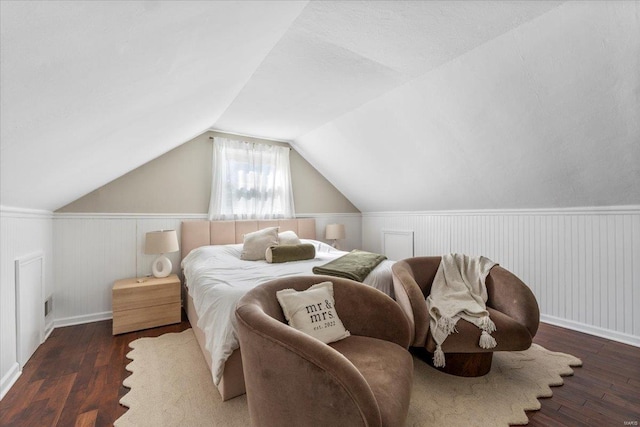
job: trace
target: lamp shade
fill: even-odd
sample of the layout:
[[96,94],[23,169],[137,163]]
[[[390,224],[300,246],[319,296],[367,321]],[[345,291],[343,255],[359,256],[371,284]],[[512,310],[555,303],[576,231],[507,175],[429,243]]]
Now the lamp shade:
[[345,238],[345,228],[344,224],[328,224],[326,227],[326,233],[325,238],[328,240],[336,240]]
[[179,251],[179,248],[177,234],[175,230],[162,230],[158,231],[154,231],[146,233],[145,246],[145,254],[161,254]]

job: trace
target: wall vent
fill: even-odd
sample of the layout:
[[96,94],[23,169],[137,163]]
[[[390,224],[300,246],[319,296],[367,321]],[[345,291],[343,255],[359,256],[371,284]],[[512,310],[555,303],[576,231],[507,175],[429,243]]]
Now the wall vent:
[[45,317],[50,316],[48,315],[52,312],[53,306],[53,300],[52,302],[53,296],[50,296],[45,300],[44,305],[44,313]]

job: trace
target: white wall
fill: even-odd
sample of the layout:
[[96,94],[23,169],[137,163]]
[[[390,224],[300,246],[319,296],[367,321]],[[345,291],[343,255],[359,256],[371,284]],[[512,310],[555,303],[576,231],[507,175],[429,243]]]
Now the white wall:
[[490,211],[363,213],[363,249],[373,251],[381,251],[381,229],[414,230],[415,256],[433,256],[454,252],[487,256],[518,276],[531,288],[537,298],[543,321],[640,346],[640,267],[640,206],[618,208]]
[[338,241],[338,246],[340,250],[349,251],[353,249],[360,249],[362,245],[362,219],[360,213],[314,213],[312,214],[297,214],[301,217],[313,217],[316,221],[316,231],[318,240],[331,244],[333,242],[325,240],[326,225],[335,223],[344,224],[346,239]]
[[[160,229],[176,229],[179,235],[181,221],[185,219],[204,219],[206,215],[194,214],[84,214],[60,213],[54,215],[53,223],[54,249],[56,256],[54,267],[54,276],[56,285],[55,302],[55,326],[63,326],[112,318],[111,305],[111,290],[114,281],[122,278],[142,276],[151,273],[151,264],[156,256],[143,254],[145,232]],[[347,238],[340,242],[342,249],[352,249],[361,246],[361,218],[359,214],[298,214],[299,217],[315,217],[318,240],[323,240],[326,224],[336,222],[345,224]],[[173,272],[179,272],[180,256],[178,252],[168,255],[173,265]]]
[[54,289],[53,285],[52,218],[52,212],[10,208],[2,206],[0,210],[0,380],[0,397],[5,394],[20,374],[16,354],[16,305],[15,282],[15,259],[41,251],[44,253],[45,283],[45,295],[51,294]]
[[[326,223],[345,223],[348,237],[340,245],[346,250],[361,247],[366,250],[381,252],[381,229],[413,230],[415,240],[415,255],[440,255],[451,251],[488,256],[523,279],[537,295],[544,321],[640,346],[640,312],[634,310],[640,303],[640,206],[622,208],[486,211],[364,213],[361,218],[359,214],[299,214],[316,218],[318,238],[322,240]],[[198,215],[106,214],[55,214],[53,221],[56,290],[54,303],[57,326],[111,318],[111,288],[113,281],[122,278],[149,274],[153,256],[143,254],[144,233],[158,229],[179,228],[181,220],[202,217]],[[177,273],[179,256],[170,254]]]

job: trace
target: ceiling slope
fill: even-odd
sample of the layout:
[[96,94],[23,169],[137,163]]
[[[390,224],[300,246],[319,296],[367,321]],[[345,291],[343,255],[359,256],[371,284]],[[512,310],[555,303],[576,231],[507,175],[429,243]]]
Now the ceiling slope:
[[54,210],[181,144],[209,127],[224,111],[305,6],[307,2],[226,2],[123,2],[101,1],[69,2],[23,2],[1,1],[1,8],[0,203],[5,206]]
[[215,129],[282,140],[292,140],[361,105],[546,12],[561,3],[557,1],[479,1],[461,2],[439,1],[311,1],[283,37],[276,45],[226,111],[215,123]]
[[296,139],[293,146],[363,212],[474,209],[533,208],[631,205],[640,203],[640,2],[568,2],[468,52]]
[[0,205],[54,210],[162,154],[208,128],[273,139],[294,140],[294,146],[362,211],[584,206],[639,203],[638,59],[640,38],[638,2],[386,2],[382,1],[238,2],[1,2]]

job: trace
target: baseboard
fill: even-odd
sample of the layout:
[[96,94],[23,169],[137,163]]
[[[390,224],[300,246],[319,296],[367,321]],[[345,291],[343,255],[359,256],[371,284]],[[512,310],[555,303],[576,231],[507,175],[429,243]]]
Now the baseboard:
[[112,311],[107,311],[109,312],[104,312],[87,315],[75,316],[55,319],[54,324],[54,328],[83,324],[112,319]]
[[45,327],[44,336],[43,342],[47,340],[55,328],[54,323],[53,321],[46,323]]
[[4,376],[0,382],[0,400],[2,400],[6,394],[15,383],[20,376],[22,372],[20,370],[19,365],[16,361],[12,366],[10,370]]
[[640,337],[594,326],[581,323],[552,316],[541,314],[540,319],[542,322],[585,333],[607,339],[638,347],[640,347]]

